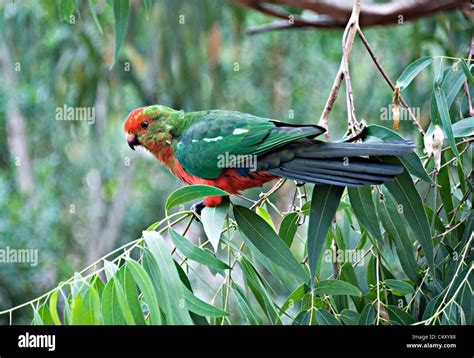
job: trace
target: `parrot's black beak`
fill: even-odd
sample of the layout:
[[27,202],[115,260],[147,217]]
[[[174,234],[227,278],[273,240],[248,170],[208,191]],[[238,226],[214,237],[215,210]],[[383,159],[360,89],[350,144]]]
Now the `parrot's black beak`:
[[136,135],[131,134],[127,136],[127,140],[129,147],[133,150],[135,150],[135,146],[141,145],[140,144]]

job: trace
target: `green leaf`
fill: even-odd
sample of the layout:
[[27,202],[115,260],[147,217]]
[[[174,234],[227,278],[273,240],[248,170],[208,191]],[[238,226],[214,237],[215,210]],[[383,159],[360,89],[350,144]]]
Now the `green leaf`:
[[201,219],[205,233],[213,248],[215,253],[217,251],[219,242],[222,230],[225,223],[228,212],[228,200],[226,202],[214,207],[205,207],[202,211],[201,215]]
[[359,324],[360,325],[371,325],[374,323],[376,315],[376,311],[373,303],[368,303],[364,308],[360,315]]
[[[403,215],[413,231],[424,252],[428,264],[431,270],[431,275],[435,274],[434,266],[433,245],[429,224],[423,206],[421,198],[415,187],[411,178],[406,170],[401,174],[397,175],[394,180],[384,183],[399,205],[402,205]],[[388,157],[385,161],[389,161]],[[391,160],[391,162],[395,162],[395,160]]]
[[315,315],[318,325],[341,325],[341,323],[332,315],[328,312],[322,309],[320,309],[316,311]]
[[114,281],[114,285],[117,301],[120,308],[122,312],[124,318],[127,325],[134,325],[135,323],[127,298],[127,297],[123,288],[122,285],[116,277],[112,280]]
[[59,289],[55,290],[57,291],[54,291],[50,298],[49,303],[49,309],[53,323],[56,325],[61,325],[61,321],[60,321],[57,309],[57,302],[59,293]]
[[308,230],[308,259],[311,272],[313,278],[315,275],[317,266],[317,262],[320,257],[325,239],[339,204],[340,199],[345,188],[332,185],[315,185],[312,196]]
[[274,324],[281,325],[281,322],[278,315],[278,310],[274,302],[271,294],[267,291],[267,286],[252,264],[241,255],[238,261],[239,265],[242,270],[243,275],[245,284],[248,289],[253,293],[256,299],[268,318],[270,322],[273,322]]
[[107,282],[113,279],[113,278],[118,271],[119,270],[118,266],[114,263],[110,261],[106,260],[104,260],[104,271],[106,276]]
[[421,71],[432,63],[433,58],[429,56],[430,57],[424,57],[417,60],[413,62],[408,66],[404,70],[396,82],[399,87],[400,87],[400,91],[404,90]]
[[190,311],[202,316],[209,317],[224,317],[229,315],[229,313],[225,311],[215,307],[205,302],[198,298],[190,291],[184,287],[184,293],[187,304]]
[[390,324],[406,325],[410,325],[414,323],[414,320],[411,315],[406,312],[403,310],[397,307],[392,305],[388,305],[386,308],[390,321],[389,319]]
[[34,325],[44,325],[44,324],[39,313],[33,305],[33,319],[31,324]]
[[256,213],[261,217],[271,226],[273,230],[277,230],[275,228],[275,226],[269,213],[263,207],[257,206],[256,209]]
[[274,230],[266,223],[266,221],[250,210],[244,207],[236,205],[234,208],[234,215],[238,225],[238,230],[242,232],[244,240],[249,240],[259,251],[276,265],[286,270],[297,278],[302,282],[308,281],[308,276],[306,272],[296,260],[291,252],[282,240],[278,236]]
[[347,188],[351,205],[358,220],[360,224],[368,230],[371,235],[375,238],[381,243],[383,243],[383,239],[382,234],[380,230],[379,221],[376,212],[375,206],[372,199],[371,186],[360,186],[358,187],[349,187]]
[[397,206],[387,188],[382,187],[383,196],[383,200],[377,200],[377,210],[383,226],[394,242],[399,261],[406,275],[411,279],[415,281],[418,279],[418,266],[414,254],[414,248],[411,241],[405,226],[406,225],[397,209]]
[[298,288],[291,293],[284,302],[281,307],[278,316],[280,317],[290,308],[298,301],[303,298],[304,295],[308,292],[309,288],[306,284],[301,284]]
[[[455,98],[459,92],[466,78],[463,71],[455,71],[452,66],[447,69],[443,72],[442,87],[444,92],[445,92],[448,108],[451,108]],[[431,119],[432,121],[426,133],[428,136],[433,130],[433,123],[437,122],[439,117],[435,96],[435,91],[433,91],[431,97],[430,105]]]
[[472,86],[474,86],[474,78],[471,72],[469,67],[466,62],[465,59],[461,59],[461,63],[462,69],[465,75],[467,80],[470,84]]
[[94,22],[100,33],[103,34],[103,31],[99,21],[97,17],[97,15],[95,7],[95,0],[88,0],[88,4],[90,11],[91,11]]
[[423,315],[422,320],[426,320],[432,316],[436,311],[440,305],[443,299],[444,293],[442,292],[436,296],[431,299],[426,307],[424,312]]
[[448,222],[451,222],[452,217],[454,208],[452,199],[451,186],[449,176],[449,166],[443,164],[447,162],[445,153],[441,153],[441,164],[445,166],[443,166],[439,171],[437,177],[437,182],[439,187],[439,191],[443,206]]
[[282,240],[287,246],[287,247],[291,247],[293,241],[297,231],[299,220],[299,215],[295,212],[291,212],[285,216],[280,225],[279,235]]
[[150,320],[151,324],[158,325],[162,324],[160,309],[157,296],[154,289],[153,283],[149,276],[142,266],[141,266],[136,262],[132,260],[127,260],[127,268],[143,294],[143,301],[148,307],[150,315]]
[[144,0],[144,5],[146,13],[147,11],[147,17],[148,15],[151,11],[151,9],[153,5],[153,0]]
[[415,292],[415,290],[411,284],[407,282],[402,280],[390,279],[385,279],[384,281],[387,287],[397,292],[394,292],[397,296],[409,294]]
[[129,0],[113,0],[113,11],[115,23],[115,41],[114,60],[114,64],[117,62],[120,50],[122,46],[124,40],[128,25],[130,10],[130,5]]
[[173,192],[167,199],[165,207],[167,211],[171,208],[192,200],[198,199],[209,196],[229,196],[226,192],[220,189],[213,187],[205,185],[193,185],[180,188]]
[[186,305],[183,286],[180,279],[173,260],[163,239],[155,236],[151,237],[145,237],[144,239],[154,258],[155,259],[159,269],[159,281],[164,300],[162,307],[165,312],[168,325],[169,324],[181,324],[190,325],[192,322]]
[[198,247],[192,243],[172,229],[169,229],[170,238],[174,244],[182,254],[188,257],[188,259],[192,260],[218,270],[225,270],[230,268],[227,264],[223,262],[204,250]]
[[456,138],[473,136],[474,134],[474,117],[467,117],[469,118],[464,118],[453,124],[452,128],[453,132],[453,136]]
[[125,325],[125,319],[119,304],[117,294],[115,290],[115,280],[112,279],[106,284],[102,293],[102,297],[101,301],[102,305],[102,312],[104,319],[104,324],[115,325]]
[[83,301],[83,306],[84,324],[95,325],[99,325],[103,324],[103,320],[101,306],[100,298],[98,293],[91,285],[85,293]]
[[341,321],[346,325],[358,325],[359,323],[360,318],[360,314],[354,311],[347,309],[345,309],[341,312],[340,317]]
[[442,85],[437,85],[434,89],[435,97],[438,111],[440,118],[440,125],[454,154],[459,158],[459,154],[454,137],[453,133],[451,120],[449,112],[449,109],[445,94],[441,86]]
[[77,294],[73,300],[72,304],[71,313],[71,317],[70,324],[73,325],[82,325],[86,324],[85,317],[83,309],[83,299],[81,295],[82,294]]
[[245,296],[243,289],[238,285],[232,281],[230,286],[236,300],[237,308],[239,312],[249,324],[254,325],[261,325],[262,321],[254,311],[252,305],[250,304]]
[[127,262],[120,270],[119,275],[117,275],[117,279],[119,279],[126,295],[129,307],[136,325],[145,325],[144,317],[138,297],[137,286],[133,279],[133,275],[131,274]]
[[48,306],[46,303],[42,305],[41,306],[38,311],[38,314],[41,319],[41,324],[44,325],[53,325],[54,323],[52,319],[50,311]]
[[76,4],[74,0],[60,0],[58,6],[59,13],[60,17],[61,20],[66,21],[70,21],[70,18],[75,10]]
[[[400,161],[411,174],[429,183],[434,183],[430,177],[423,166],[419,157],[415,152],[414,152],[398,157]],[[396,141],[405,140],[399,134],[387,128],[377,125],[369,125],[367,128],[367,133],[364,139],[364,142],[371,142],[375,141],[378,142],[385,140],[392,141]]]
[[333,279],[321,281],[315,283],[314,287],[314,291],[321,295],[342,295],[361,296],[362,292],[355,286],[347,282],[342,281]]

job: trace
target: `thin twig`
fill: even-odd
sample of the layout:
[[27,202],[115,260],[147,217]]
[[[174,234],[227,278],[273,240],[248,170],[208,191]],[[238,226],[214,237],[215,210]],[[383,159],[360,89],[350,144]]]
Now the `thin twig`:
[[360,10],[361,0],[354,0],[353,9],[352,14],[346,26],[342,39],[342,54],[341,62],[325,106],[322,113],[318,124],[327,130],[325,134],[326,141],[330,141],[330,134],[328,126],[328,121],[329,115],[337,98],[343,78],[345,79],[346,89],[346,95],[348,115],[349,131],[355,130],[356,124],[354,107],[353,102],[352,88],[350,78],[348,62],[354,39],[358,26],[359,28],[358,21]]
[[[395,86],[386,73],[377,57],[370,46],[367,40],[359,27],[357,30],[359,36],[366,48],[379,71],[382,75],[393,91],[395,90]],[[424,137],[425,132],[421,126],[413,113],[405,100],[404,100],[400,94],[400,100],[403,105],[406,109],[415,126]]]

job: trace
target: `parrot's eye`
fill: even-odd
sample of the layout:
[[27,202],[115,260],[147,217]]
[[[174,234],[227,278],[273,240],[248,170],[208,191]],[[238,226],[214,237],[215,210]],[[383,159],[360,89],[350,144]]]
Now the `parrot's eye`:
[[141,124],[140,123],[142,129],[144,129],[148,128],[149,123],[146,121],[142,121]]

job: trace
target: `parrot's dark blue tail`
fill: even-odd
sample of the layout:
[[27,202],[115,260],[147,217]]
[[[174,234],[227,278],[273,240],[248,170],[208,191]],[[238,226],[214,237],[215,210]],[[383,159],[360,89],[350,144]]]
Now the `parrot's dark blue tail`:
[[398,174],[403,173],[403,166],[381,162],[380,156],[401,156],[412,152],[415,148],[411,142],[399,141],[372,143],[349,143],[345,142],[333,143],[327,143],[311,140],[306,140],[292,143],[273,152],[259,158],[259,168],[275,175],[301,182],[317,184],[329,184],[341,186],[355,186],[380,184],[393,179]]

